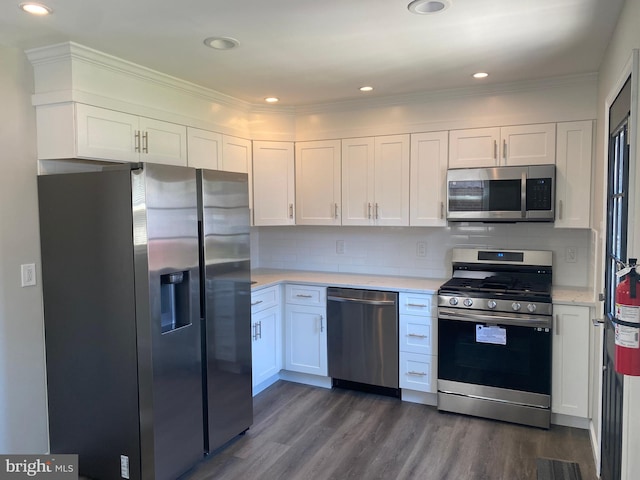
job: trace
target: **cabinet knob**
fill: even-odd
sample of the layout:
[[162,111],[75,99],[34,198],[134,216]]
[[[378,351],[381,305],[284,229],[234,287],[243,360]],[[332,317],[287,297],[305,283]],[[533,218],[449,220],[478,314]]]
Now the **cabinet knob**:
[[293,207],[293,203],[290,203],[289,206],[289,218],[292,219],[293,219],[293,212],[294,214]]

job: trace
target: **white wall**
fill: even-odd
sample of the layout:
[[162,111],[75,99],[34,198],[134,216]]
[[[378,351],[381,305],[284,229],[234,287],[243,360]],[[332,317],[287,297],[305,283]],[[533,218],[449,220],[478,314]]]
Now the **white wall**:
[[[252,267],[340,272],[421,277],[445,279],[451,276],[451,251],[453,247],[474,248],[533,249],[553,251],[554,285],[587,287],[589,279],[591,230],[559,230],[548,224],[512,224],[506,225],[455,226],[444,228],[395,227],[254,227],[251,235],[260,237],[257,243],[258,252],[254,252]],[[566,262],[565,253],[567,247],[576,247],[578,252],[577,263]],[[417,242],[426,242],[426,257],[417,257]],[[343,254],[336,254],[336,243],[339,239],[344,242],[345,250]]]
[[[599,72],[597,154],[594,170],[596,179],[606,178],[606,159],[605,152],[607,136],[604,129],[606,111],[605,104],[607,97],[612,91],[632,53],[632,49],[640,47],[640,30],[637,23],[640,18],[640,0],[626,0],[619,22],[606,53]],[[640,377],[627,377],[624,386],[624,401],[623,454],[622,479],[627,480],[640,478],[640,410]],[[630,214],[635,241],[629,248],[629,256],[640,256],[640,210],[635,207],[630,205]],[[594,205],[602,205],[603,191],[603,183],[596,183],[597,190]],[[601,230],[604,230],[604,210],[600,209],[594,217]],[[640,198],[640,180],[638,176],[629,183],[635,183],[635,191],[636,199]],[[638,156],[630,159],[636,168],[636,175],[640,175],[640,167]],[[631,127],[640,133],[640,126],[637,119],[632,119],[636,125]],[[637,77],[634,82],[640,82]],[[599,264],[604,264],[600,259]]]
[[36,263],[39,275],[40,258],[36,174],[35,116],[31,101],[33,86],[33,72],[22,51],[0,46],[0,156],[1,173],[0,178],[0,453],[43,453],[48,451],[43,325],[42,292],[40,286],[20,288],[20,264]]

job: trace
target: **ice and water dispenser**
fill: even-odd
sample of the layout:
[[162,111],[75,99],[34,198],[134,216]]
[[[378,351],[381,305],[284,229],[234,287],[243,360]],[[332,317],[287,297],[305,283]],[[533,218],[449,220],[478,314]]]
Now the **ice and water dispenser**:
[[190,314],[190,304],[189,271],[181,271],[164,274],[160,276],[161,290],[161,324],[162,334],[167,333],[188,325],[191,323]]

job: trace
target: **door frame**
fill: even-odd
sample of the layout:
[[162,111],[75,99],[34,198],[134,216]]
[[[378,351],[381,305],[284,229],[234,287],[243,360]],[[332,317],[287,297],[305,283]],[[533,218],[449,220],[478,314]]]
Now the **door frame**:
[[[597,227],[597,237],[599,244],[599,258],[594,269],[596,292],[603,292],[604,284],[604,273],[607,241],[606,236],[607,207],[609,144],[609,110],[628,79],[631,75],[631,112],[629,120],[629,212],[640,211],[640,195],[635,194],[640,190],[640,180],[636,163],[639,128],[638,119],[638,96],[640,56],[640,49],[633,49],[631,55],[619,75],[615,84],[606,97],[603,116],[604,124],[602,149],[604,158],[602,174],[602,222]],[[600,475],[602,460],[602,414],[603,410],[602,397],[603,372],[601,367],[604,350],[604,329],[597,329],[594,333],[600,338],[591,344],[599,349],[595,356],[594,365],[600,367],[597,371],[598,391],[594,399],[597,403],[598,427],[596,433],[591,428],[592,444],[596,461],[596,470]],[[627,478],[628,470],[630,432],[628,427],[630,410],[628,379],[625,375],[623,397],[622,454],[621,474],[623,479]],[[640,222],[636,223],[634,215],[629,215],[628,223],[627,244],[628,256],[640,255]],[[597,301],[596,306],[596,318],[605,318],[604,302]]]

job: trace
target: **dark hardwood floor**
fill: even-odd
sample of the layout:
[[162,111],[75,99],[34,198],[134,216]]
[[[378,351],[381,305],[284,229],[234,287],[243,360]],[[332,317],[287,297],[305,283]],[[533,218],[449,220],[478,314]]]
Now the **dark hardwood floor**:
[[201,463],[185,476],[184,480],[272,480],[360,479],[495,480],[536,480],[536,458],[540,457],[579,462],[583,480],[596,480],[588,432],[584,430],[555,426],[545,430],[459,415],[438,412],[435,407],[413,404],[387,397],[346,390],[331,390],[280,381],[254,398],[254,424],[247,432]]

